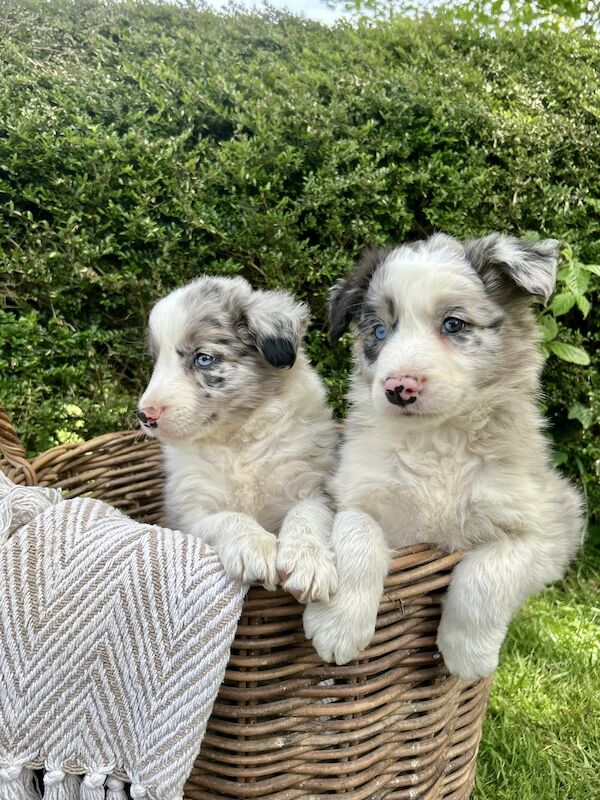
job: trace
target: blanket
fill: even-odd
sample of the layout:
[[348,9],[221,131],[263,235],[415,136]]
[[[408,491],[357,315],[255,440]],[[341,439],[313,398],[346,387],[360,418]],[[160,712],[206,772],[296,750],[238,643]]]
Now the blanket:
[[58,490],[13,485],[0,471],[0,800],[32,800],[43,792],[44,800],[139,800],[178,800],[197,754],[225,669],[246,589],[227,578],[216,555],[201,540],[164,528],[135,522],[107,504],[91,498],[63,500]]

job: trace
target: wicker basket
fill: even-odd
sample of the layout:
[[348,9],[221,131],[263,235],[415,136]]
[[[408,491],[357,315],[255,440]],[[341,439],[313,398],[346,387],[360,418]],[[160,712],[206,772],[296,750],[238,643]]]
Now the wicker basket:
[[[340,795],[352,800],[393,798],[397,800],[465,800],[470,794],[474,779],[477,753],[491,679],[468,685],[448,675],[434,645],[441,597],[460,554],[447,555],[425,545],[400,550],[393,564],[380,607],[375,639],[358,662],[341,667],[324,666],[302,634],[302,607],[287,594],[252,588],[248,594],[226,674],[201,749],[186,787],[186,796],[195,800],[266,798],[270,800],[312,800]],[[109,433],[85,443],[55,447],[29,462],[12,427],[0,406],[0,466],[15,482],[63,487],[68,497],[86,494],[106,500],[140,521],[160,522],[162,476],[158,445],[134,432]]]

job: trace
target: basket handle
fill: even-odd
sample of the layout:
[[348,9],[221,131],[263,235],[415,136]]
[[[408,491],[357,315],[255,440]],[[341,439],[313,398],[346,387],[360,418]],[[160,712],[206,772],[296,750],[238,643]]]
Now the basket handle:
[[26,457],[26,452],[14,428],[10,422],[5,408],[0,403],[0,452],[3,453],[7,461],[23,473],[25,483],[28,485],[37,485],[37,477],[34,469]]

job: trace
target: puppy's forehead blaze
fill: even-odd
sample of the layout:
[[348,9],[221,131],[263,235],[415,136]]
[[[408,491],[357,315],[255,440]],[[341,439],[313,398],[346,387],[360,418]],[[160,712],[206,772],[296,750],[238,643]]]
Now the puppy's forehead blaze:
[[151,312],[149,320],[149,331],[156,344],[160,346],[169,345],[183,334],[185,317],[182,307],[183,292],[180,288],[158,301]]
[[391,305],[396,313],[410,311],[414,316],[437,311],[440,306],[458,304],[461,300],[485,302],[486,297],[483,285],[470,265],[456,254],[447,251],[431,252],[400,251],[395,252],[383,263],[374,276],[369,288],[368,299],[372,305],[377,305],[389,318]]

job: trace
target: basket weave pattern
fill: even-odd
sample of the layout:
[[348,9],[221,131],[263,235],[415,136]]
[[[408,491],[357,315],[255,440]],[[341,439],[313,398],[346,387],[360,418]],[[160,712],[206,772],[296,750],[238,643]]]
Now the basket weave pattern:
[[[223,683],[185,794],[193,800],[264,798],[271,800],[313,800],[341,795],[350,800],[467,800],[474,782],[476,758],[491,679],[468,685],[447,674],[435,644],[441,597],[460,554],[445,554],[424,544],[398,551],[385,586],[374,640],[357,662],[341,667],[324,666],[302,633],[302,607],[287,594],[253,587],[248,594]],[[100,498],[142,522],[160,522],[163,479],[158,445],[134,432],[110,433],[81,444],[58,446],[29,461],[4,411],[0,406],[0,466],[14,482],[63,488],[66,497],[85,495]]]

